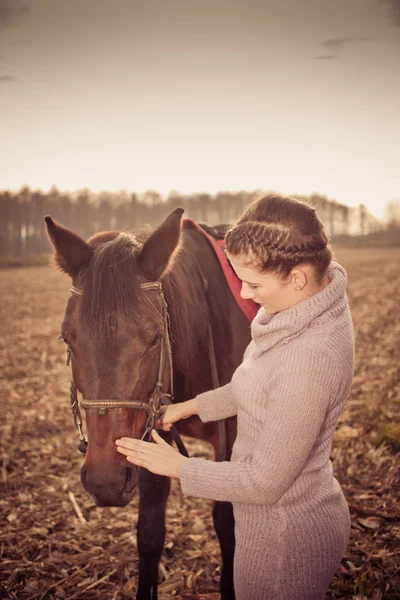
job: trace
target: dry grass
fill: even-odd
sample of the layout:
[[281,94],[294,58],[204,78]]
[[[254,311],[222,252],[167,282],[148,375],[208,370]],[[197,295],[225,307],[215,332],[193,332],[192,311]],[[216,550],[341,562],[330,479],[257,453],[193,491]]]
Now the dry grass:
[[[68,405],[69,370],[65,365],[65,351],[62,343],[57,339],[69,286],[68,278],[48,268],[33,267],[2,271],[1,336],[1,373],[2,459],[0,475],[1,568],[0,597],[22,599],[122,599],[134,596],[137,582],[137,557],[135,533],[137,518],[137,498],[126,508],[98,509],[81,487],[79,480],[80,455],[76,450],[77,440]],[[399,309],[400,249],[338,249],[335,256],[347,269],[349,277],[349,296],[356,332],[356,371],[350,397],[336,433],[332,455],[335,472],[346,494],[352,513],[352,537],[347,553],[326,598],[393,600],[400,598],[399,564],[400,523],[398,450],[400,399],[400,313]],[[160,599],[217,599],[220,562],[218,545],[212,525],[210,500],[183,499],[178,483],[174,483],[168,506],[166,546],[163,554],[160,578]],[[210,449],[205,443],[188,440],[190,454],[211,457]]]

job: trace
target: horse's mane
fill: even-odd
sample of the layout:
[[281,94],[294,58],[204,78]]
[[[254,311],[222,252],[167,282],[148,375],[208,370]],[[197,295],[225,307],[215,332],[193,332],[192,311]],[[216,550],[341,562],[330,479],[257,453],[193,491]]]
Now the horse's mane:
[[[117,314],[138,321],[146,319],[162,324],[161,316],[148,292],[142,290],[140,286],[141,281],[137,261],[137,256],[150,233],[144,231],[136,235],[128,233],[111,232],[108,236],[101,234],[88,240],[94,247],[93,257],[82,275],[84,291],[81,310],[82,326],[89,328],[91,333],[105,343],[111,339],[117,325]],[[200,275],[196,269],[196,244],[187,231],[183,230],[179,251],[172,267],[161,280],[168,305],[171,325],[171,334],[173,342],[174,367],[188,374],[196,368],[196,350],[198,343],[206,339],[209,316]]]

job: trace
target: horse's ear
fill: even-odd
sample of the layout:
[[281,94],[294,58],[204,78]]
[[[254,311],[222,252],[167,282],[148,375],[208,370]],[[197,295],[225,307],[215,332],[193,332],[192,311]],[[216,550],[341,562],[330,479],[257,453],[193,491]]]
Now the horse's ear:
[[56,263],[62,270],[73,278],[78,274],[83,265],[90,257],[94,249],[79,236],[68,229],[60,225],[57,221],[53,220],[50,216],[46,216],[45,219],[48,236],[55,250],[54,258]]
[[144,244],[137,260],[140,273],[147,279],[151,281],[156,281],[160,279],[163,274],[171,264],[175,253],[178,247],[180,238],[180,221],[184,210],[180,208],[176,208],[149,237]]

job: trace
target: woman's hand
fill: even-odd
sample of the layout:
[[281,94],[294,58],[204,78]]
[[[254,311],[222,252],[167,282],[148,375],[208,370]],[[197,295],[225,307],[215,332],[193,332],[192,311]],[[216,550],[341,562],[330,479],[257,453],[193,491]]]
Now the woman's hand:
[[161,415],[158,424],[160,428],[165,431],[169,431],[174,423],[180,420],[188,418],[198,412],[197,405],[197,401],[195,397],[194,399],[186,401],[181,403],[173,404],[161,407]]
[[150,432],[155,443],[129,438],[116,439],[117,451],[125,455],[126,460],[138,466],[143,467],[155,474],[171,477],[179,477],[179,471],[182,464],[190,459],[182,455],[163,440],[154,429]]

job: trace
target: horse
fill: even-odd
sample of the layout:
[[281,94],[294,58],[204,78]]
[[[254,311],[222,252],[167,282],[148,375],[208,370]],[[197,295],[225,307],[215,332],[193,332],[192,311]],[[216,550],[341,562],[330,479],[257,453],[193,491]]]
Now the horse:
[[[137,600],[157,600],[158,569],[165,538],[165,509],[170,487],[170,479],[134,466],[116,451],[115,440],[122,437],[144,438],[149,428],[155,425],[159,413],[148,407],[155,397],[180,403],[214,387],[215,376],[209,350],[211,334],[219,385],[228,384],[250,340],[249,322],[232,295],[212,247],[200,231],[181,227],[182,209],[176,209],[152,232],[141,232],[135,235],[126,232],[108,231],[98,233],[85,240],[50,217],[45,217],[48,236],[54,248],[53,262],[72,279],[71,295],[68,300],[60,336],[65,341],[72,369],[71,398],[74,416],[86,453],[81,469],[81,483],[98,506],[126,506],[139,488],[139,515],[137,529],[137,545],[139,557]],[[230,502],[215,502],[212,513],[214,525],[220,545],[222,561],[220,588],[222,600],[234,600],[233,561],[235,543],[233,510]],[[217,422],[204,424],[196,415],[176,424],[178,433],[210,442],[216,455],[222,450],[229,461],[237,430],[236,416],[225,421],[225,439],[221,442]],[[87,443],[84,439],[76,390],[81,394],[81,404],[86,410]],[[171,433],[160,431],[167,443],[172,443]],[[175,390],[169,396],[164,390]]]

